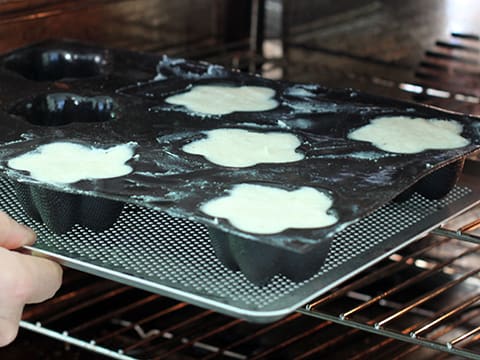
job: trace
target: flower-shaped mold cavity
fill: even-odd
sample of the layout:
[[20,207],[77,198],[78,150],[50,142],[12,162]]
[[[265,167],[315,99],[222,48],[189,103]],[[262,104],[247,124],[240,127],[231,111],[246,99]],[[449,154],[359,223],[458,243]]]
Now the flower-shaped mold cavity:
[[301,187],[291,190],[275,186],[243,183],[235,184],[227,194],[207,201],[200,206],[201,211],[215,218],[224,218],[237,229],[254,234],[273,234],[282,232],[288,229],[311,229],[331,226],[339,220],[334,213],[334,200],[326,190],[322,190],[311,187]]
[[376,147],[384,151],[389,152],[406,154],[419,153],[431,149],[437,149],[446,150],[464,147],[470,144],[469,140],[461,136],[464,127],[458,122],[453,120],[427,119],[419,117],[397,116],[386,116],[372,119],[369,124],[354,130],[348,134],[348,138],[357,141],[367,141]]
[[463,170],[465,158],[462,158],[443,167],[424,177],[418,182],[414,186],[415,191],[427,198],[433,200],[442,198],[450,192],[457,182]]
[[[427,119],[419,117],[399,116],[385,116],[372,119],[369,124],[354,130],[348,134],[348,138],[357,141],[367,141],[380,150],[391,153],[412,154],[419,153],[431,149],[445,150],[464,147],[470,144],[469,140],[461,136],[463,129],[461,123],[452,120],[432,119]],[[404,201],[416,192],[429,199],[439,199],[445,196],[455,185],[463,168],[464,159],[460,159],[439,169],[424,177],[396,198],[396,201]]]
[[76,224],[86,227],[96,232],[104,231],[113,225],[119,216],[123,208],[124,204],[121,202],[91,196],[71,194],[52,190],[36,186],[15,182],[13,184],[19,201],[26,212],[33,219],[43,223],[52,231],[59,234],[67,232]]
[[[106,149],[100,149],[73,143],[52,143],[39,147],[35,150],[13,158],[7,163],[10,168],[29,172],[31,177],[45,184],[55,184],[60,187],[83,180],[107,179],[122,176],[131,172],[132,168],[125,163],[134,156],[133,143],[124,144]],[[76,224],[85,226],[95,231],[102,231],[108,228],[115,222],[123,208],[123,203],[109,199],[48,189],[42,185],[32,185],[20,182],[14,182],[13,184],[20,202],[29,216],[38,221],[45,223],[49,229],[56,233],[63,233],[69,230]]]
[[98,52],[75,52],[62,49],[52,49],[30,48],[23,51],[12,54],[4,60],[4,66],[9,70],[15,72],[28,79],[35,81],[53,81],[70,78],[85,78],[98,76],[103,73],[107,62],[104,55]]
[[293,134],[284,132],[258,132],[235,128],[220,128],[212,130],[205,131],[206,138],[194,141],[187,144],[182,147],[183,151],[190,154],[201,155],[209,161],[218,165],[230,167],[248,167],[256,165],[260,163],[285,163],[303,160],[304,155],[295,150],[301,145],[300,139]]
[[258,112],[271,110],[276,108],[280,104],[274,98],[276,94],[275,90],[269,87],[251,86],[246,85],[242,86],[230,86],[223,84],[211,84],[207,85],[194,85],[185,92],[167,97],[164,101],[170,104],[183,106],[192,112],[207,115],[226,115],[235,112]]
[[108,96],[85,97],[70,93],[53,93],[47,94],[39,95],[32,99],[22,101],[16,104],[10,109],[10,113],[24,118],[29,122],[35,125],[48,126],[55,126],[64,125],[75,122],[87,122],[91,123],[104,122],[115,118],[115,113],[116,105],[113,99]]
[[[234,187],[228,196],[215,199],[201,206],[202,211],[213,212],[220,206],[221,210],[219,214],[229,214],[228,219],[235,226],[253,233],[272,233],[293,227],[324,227],[329,226],[336,222],[337,218],[332,209],[333,199],[323,191],[319,191],[312,188],[304,188],[289,190],[269,186],[249,184],[242,184]],[[328,239],[321,244],[314,247],[307,253],[297,253],[271,245],[249,240],[217,229],[209,228],[211,242],[217,257],[227,267],[232,270],[239,270],[250,280],[258,285],[262,285],[269,281],[273,276],[280,273],[295,281],[305,280],[314,274],[323,264],[327,256],[332,239]],[[275,203],[271,207],[267,204]]]
[[458,181],[464,166],[465,158],[460,159],[442,167],[428,175],[422,178],[412,186],[395,198],[395,202],[402,202],[408,200],[416,192],[428,199],[433,200],[437,200],[442,198],[448,194],[454,187]]
[[333,239],[329,239],[309,250],[309,253],[296,253],[289,250],[258,242],[245,239],[214,228],[209,228],[210,241],[217,257],[225,266],[231,270],[236,271],[240,270],[249,280],[256,284],[261,286],[270,281],[272,277],[278,274],[282,274],[294,281],[298,282],[309,278],[317,272],[322,267],[328,254]]

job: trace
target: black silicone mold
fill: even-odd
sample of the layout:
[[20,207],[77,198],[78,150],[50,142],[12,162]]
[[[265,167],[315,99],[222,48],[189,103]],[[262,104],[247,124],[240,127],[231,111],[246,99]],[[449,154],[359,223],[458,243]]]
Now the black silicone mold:
[[327,257],[330,247],[331,240],[325,242],[321,247],[317,247],[305,254],[295,253],[285,249],[253,241],[246,241],[244,239],[213,228],[209,228],[209,233],[212,246],[218,259],[228,268],[234,271],[240,270],[249,280],[260,286],[264,285],[271,280],[272,277],[278,274],[282,274],[294,281],[298,282],[309,278],[319,270]]
[[45,224],[52,231],[59,234],[67,232],[76,224],[84,226],[96,232],[100,232],[105,230],[112,226],[118,218],[124,206],[122,202],[90,196],[65,193],[44,188],[37,186],[13,182],[17,197],[20,203],[29,216],[34,219]]
[[[52,41],[26,47],[0,57],[0,173],[20,183],[19,196],[31,216],[48,223],[54,231],[63,232],[76,222],[100,230],[109,225],[123,202],[145,206],[207,225],[211,230],[213,244],[219,257],[231,269],[240,269],[255,282],[262,283],[279,271],[292,279],[303,279],[321,266],[335,234],[400,195],[407,198],[409,192],[417,192],[431,199],[441,198],[455,185],[464,158],[480,148],[480,126],[477,118],[362,93],[349,89],[330,89],[314,84],[299,84],[269,80],[206,63],[99,47],[67,41]],[[243,183],[283,184],[291,189],[306,186],[330,193],[335,200],[333,210],[338,216],[338,223],[328,227],[315,229],[288,229],[278,234],[256,235],[238,230],[226,220],[213,218],[201,212],[200,205],[227,193],[234,185]],[[65,185],[39,183],[28,174],[7,168],[9,159],[54,141],[69,141],[102,148],[130,142],[137,144],[131,164],[133,171],[123,177],[94,181],[85,180]],[[305,155],[305,160],[282,164],[263,164],[241,169],[216,166],[200,156],[184,153],[181,148],[187,143],[204,136],[204,131],[220,128],[245,129],[260,132],[286,132],[296,135],[303,143],[298,150]],[[348,133],[378,117],[396,115],[458,121],[463,127],[462,135],[471,142],[463,148],[446,150],[427,150],[417,154],[397,154],[384,152],[367,143],[348,139]],[[249,85],[271,87],[280,106],[269,111],[252,113],[236,112],[221,116],[197,114],[164,101],[168,96],[186,91],[198,84]],[[106,214],[102,225],[86,219],[90,206]],[[66,220],[61,224],[55,222],[64,215]],[[105,205],[96,203],[106,199]]]

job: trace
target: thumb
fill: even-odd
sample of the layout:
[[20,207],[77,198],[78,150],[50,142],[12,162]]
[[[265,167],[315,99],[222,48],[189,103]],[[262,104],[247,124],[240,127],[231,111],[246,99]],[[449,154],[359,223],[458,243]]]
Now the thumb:
[[14,220],[4,212],[0,210],[0,246],[9,249],[15,249],[20,247],[24,245],[32,245],[35,241],[36,237],[35,233],[31,229],[24,225],[20,224]]
[[0,309],[0,347],[6,346],[12,342],[16,338],[19,328],[19,322],[20,322],[23,310],[23,304],[18,303],[6,304],[2,303],[2,309]]

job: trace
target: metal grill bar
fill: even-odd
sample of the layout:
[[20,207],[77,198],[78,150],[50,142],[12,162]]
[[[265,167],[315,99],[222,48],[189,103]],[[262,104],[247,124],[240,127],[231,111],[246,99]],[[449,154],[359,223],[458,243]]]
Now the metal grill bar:
[[474,311],[468,316],[466,316],[454,322],[450,325],[445,326],[444,328],[440,328],[432,333],[432,335],[430,339],[436,340],[447,334],[452,331],[466,324],[472,320],[477,319],[480,314],[480,310],[476,311]]
[[81,331],[115,317],[126,312],[136,308],[147,304],[156,300],[161,296],[155,294],[145,297],[138,301],[116,310],[111,312],[109,312],[104,315],[100,317],[95,318],[69,330],[70,333],[73,334]]
[[477,54],[480,52],[480,49],[477,47],[470,46],[463,44],[449,42],[443,41],[436,41],[436,45],[439,46],[444,47],[448,49],[456,49]]
[[136,358],[126,355],[121,352],[114,351],[103,347],[98,346],[92,341],[88,342],[68,335],[68,332],[59,333],[43,327],[39,324],[34,324],[24,321],[20,321],[20,327],[29,330],[33,332],[38,333],[63,342],[77,346],[81,348],[95,352],[109,357],[114,359],[123,360],[137,360]]
[[176,330],[200,320],[201,320],[210,315],[214,313],[213,311],[203,311],[197,315],[183,321],[176,323],[175,325],[170,327],[144,339],[139,341],[136,343],[124,349],[124,352],[128,352],[138,348],[164,335],[168,333],[171,333]]
[[374,354],[377,354],[383,350],[385,352],[387,348],[387,346],[391,346],[387,349],[391,349],[391,348],[395,343],[399,346],[401,346],[405,344],[403,343],[399,343],[399,342],[389,338],[382,342],[378,344],[373,346],[366,350],[358,354],[350,359],[348,360],[358,360],[363,359]]
[[425,324],[416,330],[409,333],[411,336],[416,337],[432,328],[436,325],[453,316],[456,315],[475,303],[480,300],[480,294],[467,299],[467,300],[462,303],[457,303],[445,311],[437,314],[431,318],[435,319],[432,321],[426,321]]
[[479,41],[480,40],[480,36],[475,34],[469,34],[453,32],[450,34],[454,37],[460,38],[463,39]]
[[[99,281],[92,284],[81,287],[67,293],[57,296],[46,303],[41,304],[25,309],[23,317],[26,321],[37,316],[44,315],[54,311],[55,307],[66,303],[74,299],[78,301],[84,299],[95,297],[103,290],[104,291],[111,288],[117,288],[121,286],[113,282],[103,281]],[[63,284],[64,288],[68,286],[68,281],[69,277],[66,277]]]
[[86,308],[117,295],[131,290],[133,289],[129,287],[125,286],[96,297],[88,301],[83,302],[78,305],[72,307],[68,309],[58,313],[56,315],[52,316],[47,319],[42,321],[43,324],[46,325],[58,320],[64,317],[80,310]]
[[202,360],[207,360],[222,354],[229,349],[234,348],[251,340],[259,337],[277,328],[285,325],[301,316],[301,314],[297,313],[270,325],[266,326],[255,332],[244,337],[237,341],[231,343],[227,346],[217,350],[217,352],[208,355],[202,358]]
[[443,293],[462,282],[466,279],[480,272],[480,267],[465,274],[459,278],[455,280],[450,282],[446,285],[428,293],[423,296],[416,299],[407,304],[405,307],[384,319],[376,323],[375,322],[375,327],[380,328],[395,319],[405,314],[414,308],[419,306],[426,302]]
[[478,228],[480,227],[480,219],[475,219],[475,220],[461,227],[460,227],[458,231],[461,233],[470,232],[468,231],[473,231]]
[[280,343],[275,346],[270,348],[265,351],[258,354],[251,358],[253,360],[261,359],[271,354],[289,346],[290,345],[300,340],[321,330],[330,325],[330,323],[326,322],[321,322],[320,324],[312,328],[307,329],[303,332],[299,333],[298,335],[294,336],[287,340]]
[[[434,335],[429,337],[432,340],[436,340],[448,333],[454,329],[466,323],[480,315],[480,310],[471,313],[470,316],[465,317],[455,322],[450,325],[447,325],[433,333]],[[378,349],[382,348],[395,341],[393,338],[388,338],[379,344],[378,344],[362,353],[358,353],[358,359],[365,355],[372,353]],[[409,348],[401,354],[396,357],[401,358],[419,349],[425,345],[416,345]],[[405,334],[409,333],[411,337],[416,337],[411,335],[415,327],[421,326],[421,324],[404,330],[402,333]],[[432,318],[436,318],[433,315]]]
[[[459,255],[442,263],[438,264],[431,269],[420,274],[407,280],[401,284],[384,292],[383,293],[344,313],[339,316],[342,318],[346,318],[354,314],[391,295],[428,277],[440,271],[444,268],[460,258],[466,256],[475,252],[480,248],[480,246],[465,251]],[[476,272],[480,271],[479,268]]]
[[448,347],[452,347],[461,342],[465,340],[475,334],[479,333],[480,331],[480,327],[476,327],[476,328],[449,341],[447,344]]
[[[382,271],[375,272],[369,276],[363,277],[329,294],[328,295],[306,305],[308,309],[317,307],[347,294],[349,292],[372,283],[388,276],[406,267],[411,266],[411,262],[417,257],[439,245],[433,243],[428,246],[417,251],[403,258],[399,261],[388,265],[382,268]],[[448,238],[445,238],[439,241],[440,244],[451,240]]]
[[[304,353],[297,357],[297,360],[301,360],[309,357],[320,352],[321,351],[327,348],[335,346],[339,341],[343,340],[353,334],[359,331],[355,329],[353,329],[344,334],[341,335],[322,343],[322,344],[306,351]],[[327,321],[322,323],[329,325],[330,325],[334,322]],[[302,313],[301,309],[299,312]]]
[[439,228],[432,231],[432,234],[449,237],[464,241],[470,242],[476,244],[480,244],[480,237],[475,236],[467,233],[463,233],[459,231],[454,231],[442,228]]
[[303,314],[313,316],[323,320],[329,321],[340,324],[349,326],[361,330],[384,336],[390,337],[394,339],[427,347],[440,351],[445,351],[455,355],[461,356],[472,359],[478,359],[478,355],[470,351],[452,347],[450,348],[445,345],[431,341],[427,341],[410,337],[392,330],[382,329],[378,329],[366,323],[361,323],[345,319],[341,319],[337,316],[321,313],[309,311],[305,309],[299,309],[298,311]]
[[187,340],[182,344],[165,353],[158,357],[156,357],[152,360],[158,360],[168,358],[169,356],[179,352],[179,351],[197,343],[201,343],[202,340],[218,333],[226,331],[232,327],[243,321],[236,319],[218,328],[208,332],[202,335],[191,340]]
[[469,345],[477,342],[480,340],[480,335],[475,335],[477,336],[472,337],[470,340],[465,342],[465,345]]
[[144,324],[157,319],[163,316],[174,312],[179,311],[189,305],[186,303],[179,303],[166,309],[155,313],[153,315],[146,317],[120,329],[116,331],[107,334],[97,340],[97,343],[102,343],[108,340],[121,335],[124,333]]
[[[310,356],[321,351],[326,348],[337,345],[340,342],[346,338],[352,336],[357,333],[362,329],[355,327],[345,334],[340,335],[332,339],[328,342],[321,345],[307,352],[299,358],[302,359]],[[365,324],[378,330],[380,329],[375,328],[374,324],[381,320],[381,316],[374,319],[365,322]],[[319,311],[313,310],[313,314],[321,314]],[[300,313],[306,314],[303,309],[299,309]],[[310,311],[312,307],[306,307],[305,310]],[[393,341],[393,338],[390,338],[389,341]],[[374,347],[370,347],[371,350]],[[340,317],[337,319],[341,319]]]

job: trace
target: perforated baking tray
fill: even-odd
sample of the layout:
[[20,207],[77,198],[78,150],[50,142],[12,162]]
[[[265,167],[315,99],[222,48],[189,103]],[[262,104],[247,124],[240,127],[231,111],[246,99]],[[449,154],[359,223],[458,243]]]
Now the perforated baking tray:
[[0,208],[35,229],[38,234],[38,242],[32,247],[26,247],[24,251],[50,258],[66,266],[126,284],[251,321],[260,322],[274,321],[294,311],[302,305],[412,242],[447,219],[477,204],[480,198],[480,188],[474,178],[464,175],[459,184],[443,200],[431,201],[416,195],[405,203],[390,203],[338,234],[334,240],[325,263],[316,275],[302,282],[296,283],[278,274],[266,286],[255,286],[240,272],[231,271],[224,267],[216,257],[210,243],[206,227],[190,221],[171,217],[164,213],[131,205],[126,207],[114,227],[99,234],[78,226],[66,234],[57,235],[49,231],[45,226],[30,219],[18,204],[8,180],[0,179]]

